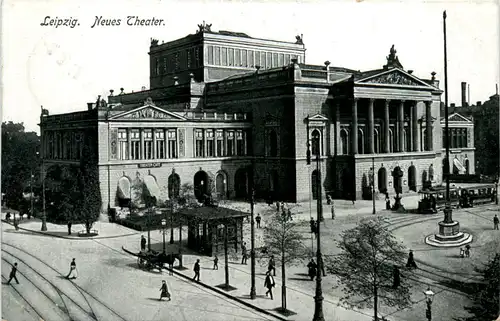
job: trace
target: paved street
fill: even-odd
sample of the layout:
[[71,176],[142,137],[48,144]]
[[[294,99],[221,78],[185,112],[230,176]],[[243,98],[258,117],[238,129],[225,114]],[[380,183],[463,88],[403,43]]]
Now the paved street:
[[[121,246],[138,241],[138,236],[130,236],[97,240],[71,240],[15,231],[11,225],[2,224],[3,237],[2,242],[2,271],[3,283],[9,275],[11,263],[18,262],[18,277],[20,284],[7,285],[2,284],[2,318],[10,320],[71,320],[122,320],[268,320],[268,317],[190,282],[163,272],[163,274],[143,271],[137,268],[135,260],[121,251]],[[166,279],[173,297],[171,302],[158,302],[161,279]],[[68,281],[62,277],[69,271],[69,264],[72,257],[76,258],[79,275],[76,280]]]

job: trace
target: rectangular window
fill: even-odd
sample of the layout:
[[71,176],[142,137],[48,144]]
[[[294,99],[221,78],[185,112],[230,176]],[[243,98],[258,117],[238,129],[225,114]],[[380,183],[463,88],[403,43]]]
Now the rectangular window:
[[165,157],[165,140],[164,131],[162,130],[156,130],[155,132],[156,144],[155,149],[156,147],[155,153],[156,159],[164,159]]
[[217,152],[216,156],[219,157],[225,156],[224,149],[224,140],[223,131],[221,130],[217,130],[216,135],[216,149],[217,147],[216,154]]
[[[125,129],[120,129],[118,132],[118,144],[119,152],[118,150],[119,155],[119,159],[123,160],[127,160],[129,155],[128,148],[128,141],[127,130]],[[78,150],[77,149],[77,154],[79,154]],[[79,137],[76,138],[79,139]]]
[[167,58],[165,57],[163,57],[163,74],[166,74],[167,72]]
[[250,50],[249,49],[247,56],[248,63],[247,66],[250,67],[254,67],[254,52]]
[[260,52],[260,65],[262,68],[262,69],[266,68],[266,53],[264,52]]
[[248,67],[247,55],[247,51],[246,50],[242,50],[241,53],[242,54],[241,59],[242,66],[247,67]]
[[259,66],[263,67],[262,66],[260,59],[260,53],[261,52],[257,51],[255,53],[255,66]]
[[239,130],[236,133],[236,155],[241,156],[245,155],[244,154],[244,146],[243,131]]
[[235,142],[234,131],[228,131],[226,132],[227,136],[226,135],[227,143],[227,156],[234,156],[235,154]]
[[284,60],[284,54],[281,54],[280,52],[278,59],[278,66],[283,66],[285,65]]
[[229,48],[228,50],[229,56],[229,66],[233,66],[234,64],[234,50],[233,48]]
[[273,53],[272,66],[273,68],[278,66],[279,65],[278,62],[278,53]]
[[140,134],[139,130],[135,129],[136,130],[131,130],[130,134],[131,136],[131,159],[140,159]]
[[241,66],[241,54],[239,49],[235,49],[234,56],[235,54],[235,66]]
[[213,46],[209,46],[207,47],[208,53],[208,64],[212,65],[213,63],[214,65],[214,57],[213,50]]
[[203,130],[199,129],[198,129],[196,130],[195,131],[195,157],[204,157],[204,143]]
[[159,58],[156,58],[155,61],[155,69],[154,73],[156,77],[157,76],[160,74],[160,62]]
[[221,52],[220,47],[215,47],[215,65],[220,65],[221,63]]
[[267,54],[266,52],[266,68],[271,68],[272,66],[272,54],[268,52]]
[[153,149],[152,130],[150,129],[146,129],[143,131],[144,141],[144,152],[143,150],[144,159],[152,159],[153,153],[152,155]]
[[221,64],[222,66],[226,66],[228,65],[227,56],[227,48],[222,47],[221,54],[222,55]]
[[285,59],[284,63],[286,64],[284,65],[289,65],[291,61],[290,54],[285,54],[284,59]]
[[168,158],[177,158],[177,141],[176,130],[168,130]]
[[206,154],[207,157],[214,157],[215,155],[215,146],[214,135],[214,131],[210,129],[211,130],[205,130],[205,134],[207,147]]
[[[75,138],[76,142],[75,150],[76,154],[76,159],[80,159],[81,157],[81,148],[82,150],[81,141],[81,134],[79,133],[77,133]],[[49,158],[53,157],[52,156],[52,151],[53,143],[50,137],[49,139]],[[126,154],[127,158],[123,158],[128,160],[128,144],[126,149],[127,153]]]

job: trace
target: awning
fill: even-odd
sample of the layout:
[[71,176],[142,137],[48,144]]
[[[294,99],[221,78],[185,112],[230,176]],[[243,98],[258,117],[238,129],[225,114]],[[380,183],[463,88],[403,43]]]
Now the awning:
[[145,175],[144,181],[145,187],[148,189],[150,196],[154,196],[155,197],[158,199],[160,195],[160,190],[157,184],[156,180],[153,176],[149,175],[147,175],[146,177]]
[[460,161],[456,158],[453,161],[454,168],[455,166],[460,173],[461,173],[465,172],[465,168]]
[[118,185],[118,198],[125,199],[130,199],[131,197],[131,189],[130,182],[127,178],[123,178],[119,180]]

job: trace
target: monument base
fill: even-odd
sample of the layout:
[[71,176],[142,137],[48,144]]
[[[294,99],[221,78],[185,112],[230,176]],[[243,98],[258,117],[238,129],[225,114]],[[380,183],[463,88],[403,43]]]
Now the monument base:
[[439,227],[439,234],[430,235],[425,238],[425,243],[432,246],[439,247],[458,247],[472,242],[473,236],[467,233],[460,232],[460,226],[458,221],[446,222],[442,221],[438,223]]

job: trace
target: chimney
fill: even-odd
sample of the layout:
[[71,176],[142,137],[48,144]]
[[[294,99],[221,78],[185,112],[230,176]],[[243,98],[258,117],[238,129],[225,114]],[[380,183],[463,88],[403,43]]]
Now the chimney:
[[466,95],[467,87],[467,83],[465,82],[461,82],[461,106],[466,107],[467,105],[467,99]]
[[114,91],[112,88],[110,91],[110,96],[113,96]]
[[329,81],[329,69],[330,61],[326,60],[328,61],[325,61],[324,63],[326,67],[325,70],[326,68],[326,79],[328,83]]
[[481,101],[477,101],[476,105],[479,106],[483,105],[482,104],[482,102]]
[[90,111],[94,108],[93,107],[94,104],[90,102],[91,103],[87,103],[88,107],[89,112]]

